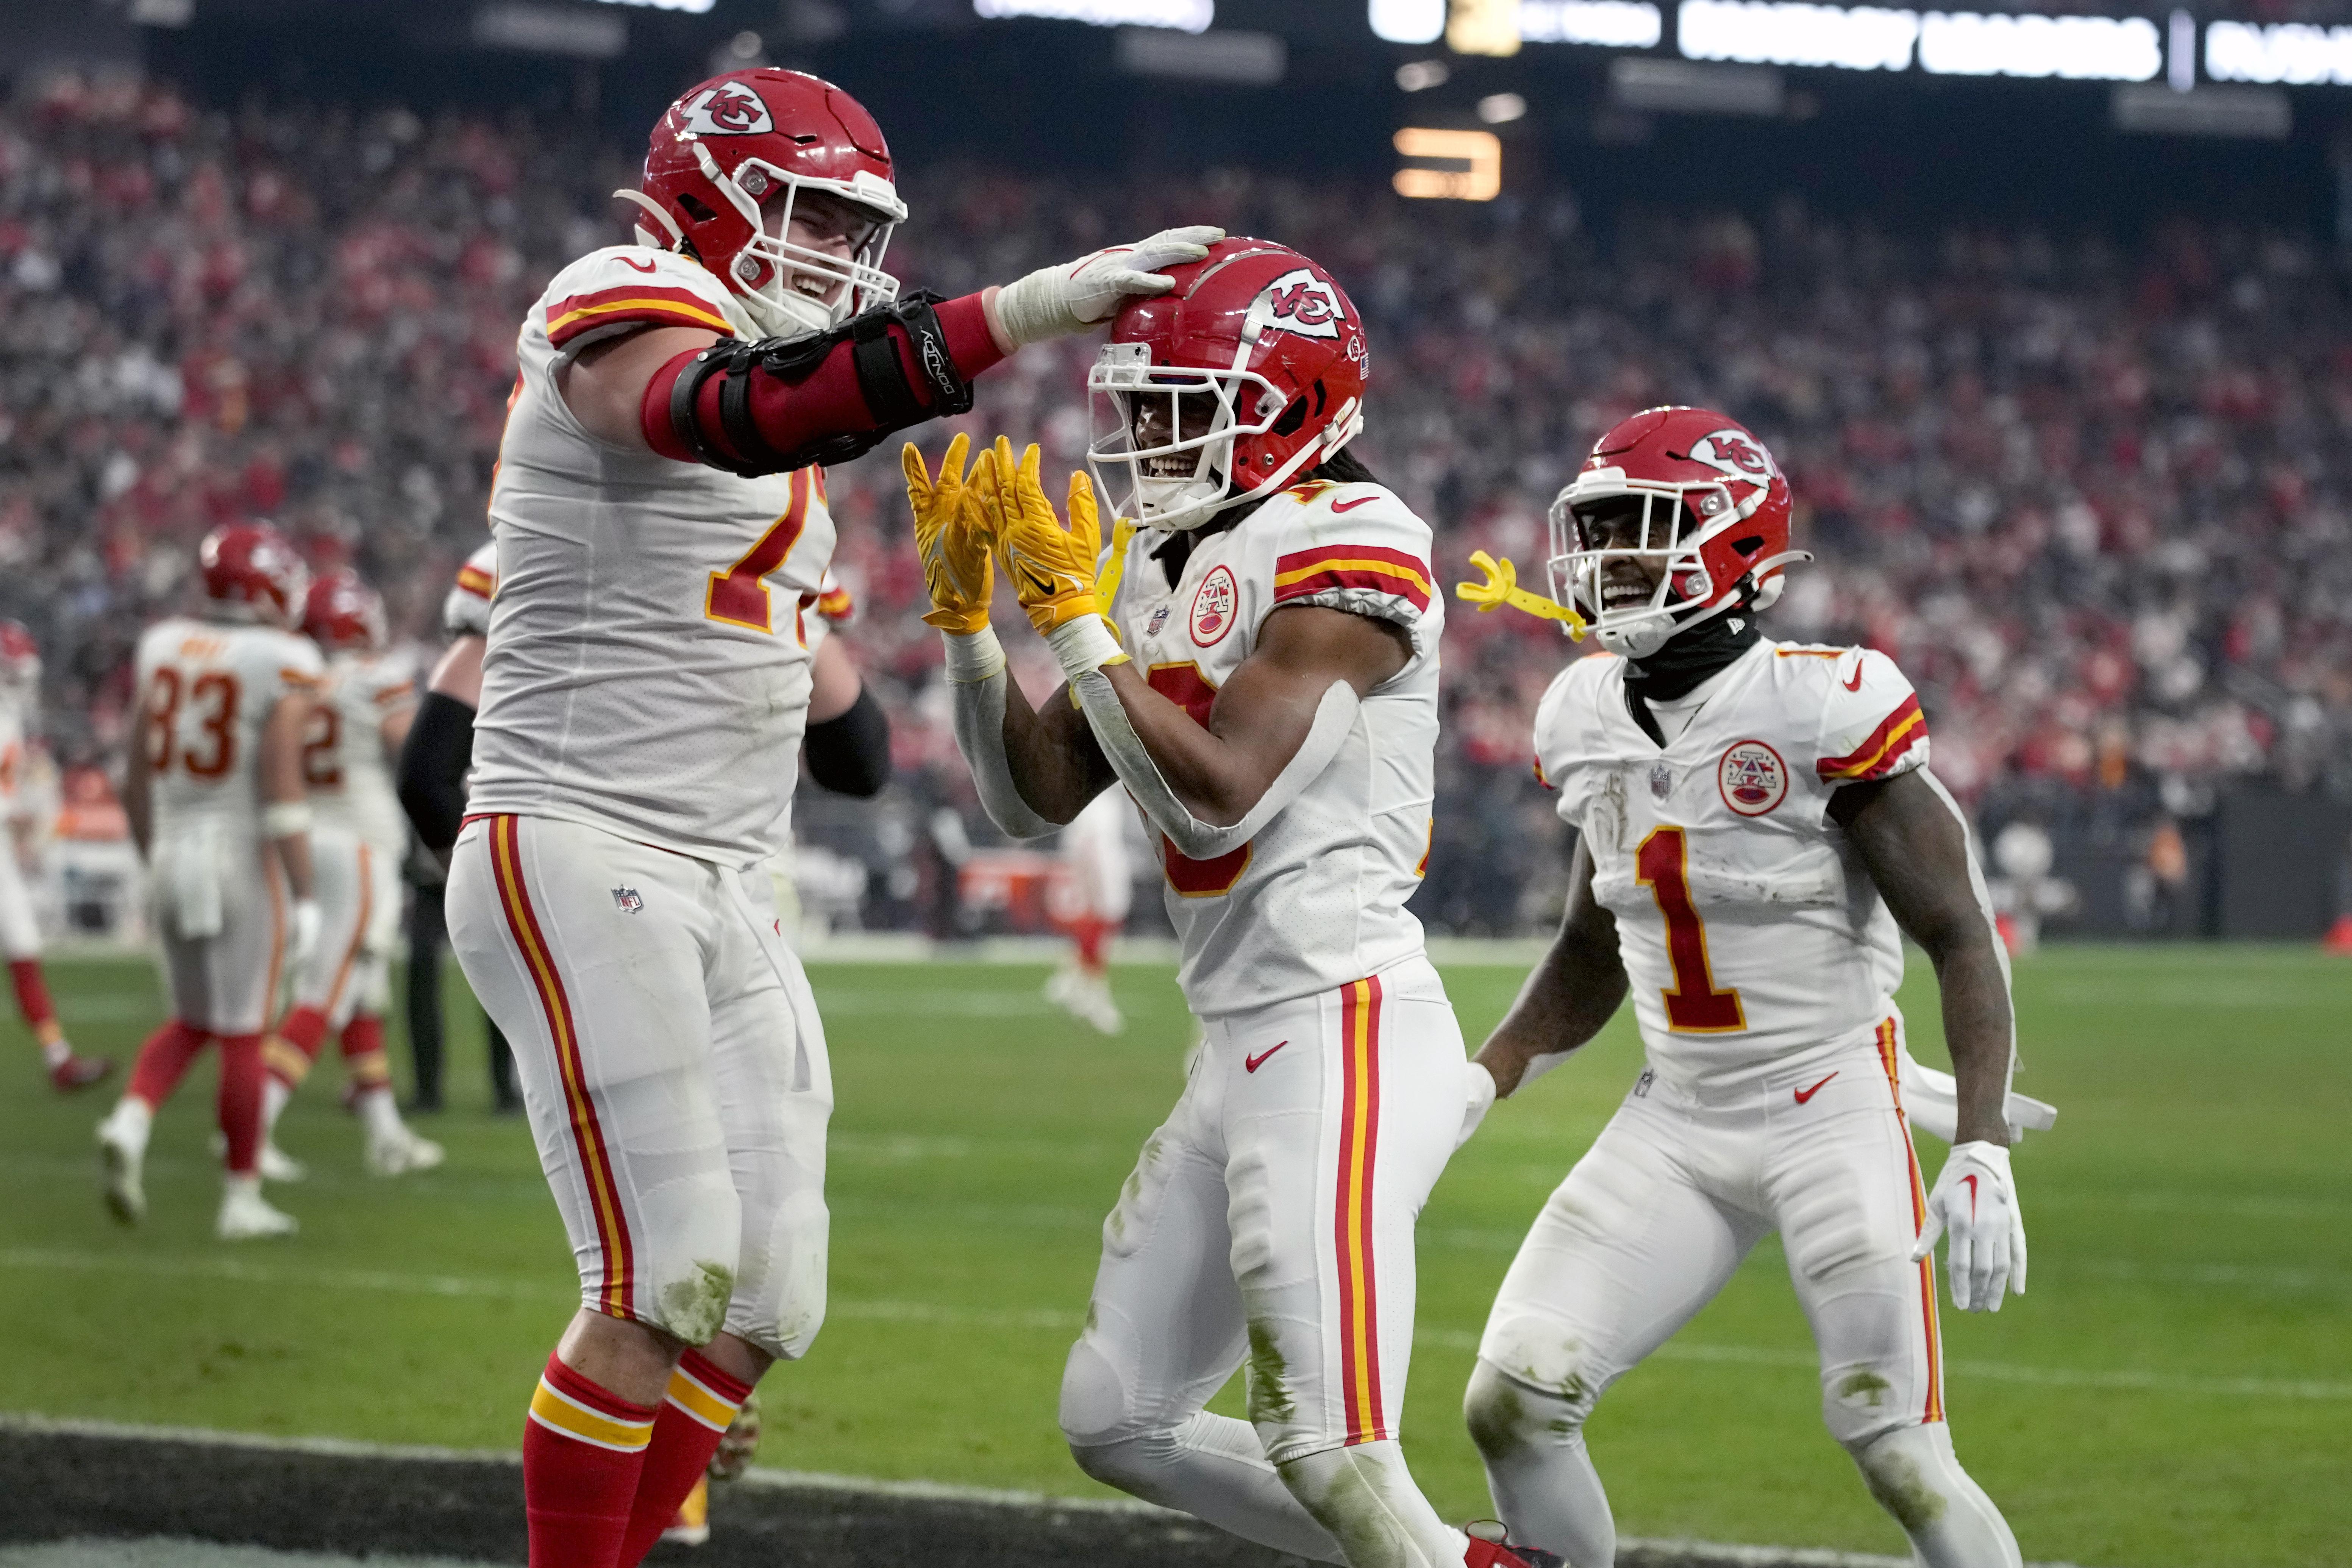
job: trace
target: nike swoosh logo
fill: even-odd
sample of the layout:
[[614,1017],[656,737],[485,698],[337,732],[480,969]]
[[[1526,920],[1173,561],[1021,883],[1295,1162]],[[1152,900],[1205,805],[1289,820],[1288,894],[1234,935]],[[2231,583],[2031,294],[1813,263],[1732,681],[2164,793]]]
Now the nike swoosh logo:
[[1041,598],[1050,597],[1055,594],[1057,584],[1053,579],[1042,576],[1036,574],[1024,572],[1023,575],[1025,581]]
[[1245,1071],[1254,1074],[1264,1062],[1288,1043],[1286,1039],[1256,1055],[1245,1057]]
[[1863,676],[1863,665],[1859,658],[1851,679],[1843,679],[1841,683],[1851,692],[1858,692]]
[[1346,501],[1335,501],[1330,503],[1329,510],[1334,514],[1343,513],[1371,503],[1378,497],[1363,497]]
[[1972,1219],[1976,1213],[1977,1200],[1978,1178],[1974,1173],[1963,1175],[1960,1182],[1968,1188],[1970,1198],[1970,1210]]
[[1809,1088],[1793,1091],[1795,1101],[1801,1105],[1806,1104],[1819,1090],[1838,1075],[1835,1070]]
[[649,262],[641,263],[626,257],[618,258],[623,264],[649,275],[656,271],[656,265]]

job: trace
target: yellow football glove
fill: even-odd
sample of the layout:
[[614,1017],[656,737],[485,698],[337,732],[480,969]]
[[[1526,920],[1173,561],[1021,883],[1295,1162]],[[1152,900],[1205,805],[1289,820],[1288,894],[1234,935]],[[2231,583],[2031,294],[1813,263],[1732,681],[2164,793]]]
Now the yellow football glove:
[[914,519],[917,549],[932,609],[921,618],[946,632],[969,635],[987,628],[992,584],[990,537],[966,464],[969,438],[959,433],[950,445],[936,479],[929,474],[921,453],[912,442],[902,447],[902,467]]
[[1507,558],[1498,562],[1483,550],[1473,552],[1469,562],[1486,575],[1485,583],[1457,583],[1455,592],[1460,600],[1476,605],[1481,615],[1507,605],[1540,618],[1564,622],[1571,639],[1580,641],[1589,630],[1587,621],[1573,608],[1517,586],[1514,563]]
[[1066,528],[1041,488],[1041,448],[1031,444],[1016,464],[1008,439],[1002,437],[982,457],[974,484],[1003,570],[1013,583],[1019,603],[1041,636],[1082,616],[1101,615],[1096,572],[1102,552],[1098,514],[1091,486],[1083,471],[1073,472],[1067,492],[1068,524]]

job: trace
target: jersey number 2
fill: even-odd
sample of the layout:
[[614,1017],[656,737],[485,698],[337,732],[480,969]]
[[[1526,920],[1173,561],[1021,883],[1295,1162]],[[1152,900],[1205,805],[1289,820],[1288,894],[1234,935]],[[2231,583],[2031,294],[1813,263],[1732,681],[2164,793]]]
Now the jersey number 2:
[[[1171,886],[1181,896],[1192,898],[1221,896],[1230,892],[1243,876],[1250,861],[1254,846],[1245,844],[1239,848],[1206,860],[1186,858],[1162,835],[1160,838],[1160,856],[1165,875]],[[1203,677],[1197,663],[1188,662],[1153,666],[1147,678],[1150,687],[1180,706],[1204,729],[1208,727],[1217,689]]]
[[1710,971],[1704,923],[1692,904],[1686,872],[1686,840],[1682,827],[1662,826],[1652,831],[1639,845],[1636,862],[1639,883],[1651,889],[1663,917],[1675,987],[1662,992],[1670,1030],[1687,1033],[1727,1033],[1745,1028],[1744,1015],[1737,990],[1717,990]]
[[813,468],[793,472],[787,510],[737,562],[722,573],[710,573],[706,597],[707,618],[765,633],[773,633],[772,592],[765,577],[779,570],[805,528],[814,483]]

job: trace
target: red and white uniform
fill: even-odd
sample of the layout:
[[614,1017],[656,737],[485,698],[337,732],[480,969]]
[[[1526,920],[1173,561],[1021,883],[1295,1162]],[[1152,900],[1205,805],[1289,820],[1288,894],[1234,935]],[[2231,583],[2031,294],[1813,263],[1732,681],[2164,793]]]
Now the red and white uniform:
[[751,875],[786,830],[812,678],[801,613],[820,591],[835,538],[817,470],[754,479],[600,443],[572,415],[556,386],[558,370],[583,346],[626,324],[685,324],[730,330],[733,298],[698,264],[650,247],[617,247],[593,252],[559,272],[520,331],[519,376],[489,504],[497,559],[466,827],[456,847],[447,895],[452,940],[471,984],[514,1046],[528,1110],[578,1260],[586,1306],[701,1343],[723,1328],[782,1357],[801,1355],[822,1321],[826,1220],[821,1184],[831,1089],[822,1031],[800,966],[781,939],[766,876]]
[[494,539],[478,547],[461,566],[443,602],[442,623],[446,635],[488,637],[491,606],[498,581],[498,548]]
[[1182,941],[1181,984],[1205,1036],[1177,1107],[1150,1140],[1104,1230],[1104,1252],[1086,1329],[1066,1372],[1060,1420],[1072,1443],[1090,1448],[1162,1431],[1188,1418],[1248,1358],[1251,1416],[1267,1458],[1278,1463],[1396,1436],[1409,1363],[1415,1286],[1412,1223],[1453,1148],[1465,1110],[1464,1042],[1406,900],[1419,882],[1430,832],[1443,607],[1432,586],[1429,528],[1378,485],[1311,483],[1273,495],[1233,530],[1200,537],[1173,587],[1151,551],[1170,536],[1143,532],[1129,546],[1112,609],[1123,643],[1152,686],[1207,722],[1214,693],[1253,651],[1266,616],[1291,605],[1337,607],[1402,627],[1412,647],[1402,670],[1364,699],[1355,729],[1330,766],[1245,847],[1216,860],[1189,861],[1160,840],[1168,909]]
[[31,889],[26,885],[17,859],[15,838],[16,825],[33,816],[36,807],[27,784],[33,760],[25,713],[20,712],[11,694],[0,689],[0,955],[13,962],[37,958],[42,945]]
[[174,617],[148,627],[138,642],[135,665],[153,813],[149,895],[175,1016],[194,1028],[230,1037],[260,1031],[277,996],[285,931],[285,894],[276,858],[263,831],[257,773],[258,742],[269,715],[283,697],[317,687],[323,671],[317,646],[293,633],[254,624]]
[[1556,679],[1538,710],[1537,768],[1593,857],[1595,898],[1613,914],[1648,1063],[1621,1110],[1552,1197],[1507,1274],[1482,1340],[1480,1357],[1518,1380],[1589,1405],[1709,1300],[1758,1239],[1778,1229],[1821,1352],[1824,1418],[1847,1446],[1943,1415],[1932,1264],[1910,1261],[1926,1197],[1896,1089],[1903,1022],[1892,998],[1904,969],[1899,933],[1858,855],[1826,812],[1835,789],[1924,767],[1930,747],[1916,696],[1890,659],[1870,651],[1762,641],[1683,700],[1651,705],[1668,743],[1657,745],[1625,708],[1625,662],[1609,654],[1580,658]]
[[399,871],[406,843],[406,826],[383,742],[382,725],[417,701],[416,683],[404,662],[366,654],[344,653],[331,657],[304,749],[304,773],[314,816],[311,837],[315,895],[321,910],[321,936],[295,979],[295,1001],[320,1011],[331,1027],[340,1029],[355,1013],[381,1014],[385,1005],[390,957],[397,937],[403,895]]

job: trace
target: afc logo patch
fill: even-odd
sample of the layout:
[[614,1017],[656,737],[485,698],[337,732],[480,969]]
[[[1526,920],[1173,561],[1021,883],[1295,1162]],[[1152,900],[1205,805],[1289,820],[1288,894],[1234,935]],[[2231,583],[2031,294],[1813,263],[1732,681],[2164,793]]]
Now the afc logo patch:
[[747,85],[730,80],[698,92],[676,104],[680,133],[705,135],[750,135],[773,132],[776,128],[765,100]]
[[645,907],[645,901],[638,890],[625,887],[617,887],[612,890],[612,896],[618,910],[626,914],[640,913]]
[[1735,742],[1723,753],[1718,769],[1719,794],[1728,808],[1744,816],[1758,816],[1772,811],[1786,797],[1789,777],[1786,766],[1777,752],[1764,742],[1750,739]]
[[1238,604],[1238,589],[1233,574],[1228,567],[1220,563],[1208,574],[1197,590],[1189,615],[1191,637],[1197,647],[1204,648],[1217,645],[1229,633],[1235,619]]
[[1253,303],[1248,315],[1263,321],[1267,329],[1332,340],[1339,337],[1339,324],[1347,315],[1332,285],[1303,267],[1286,273],[1268,283]]

